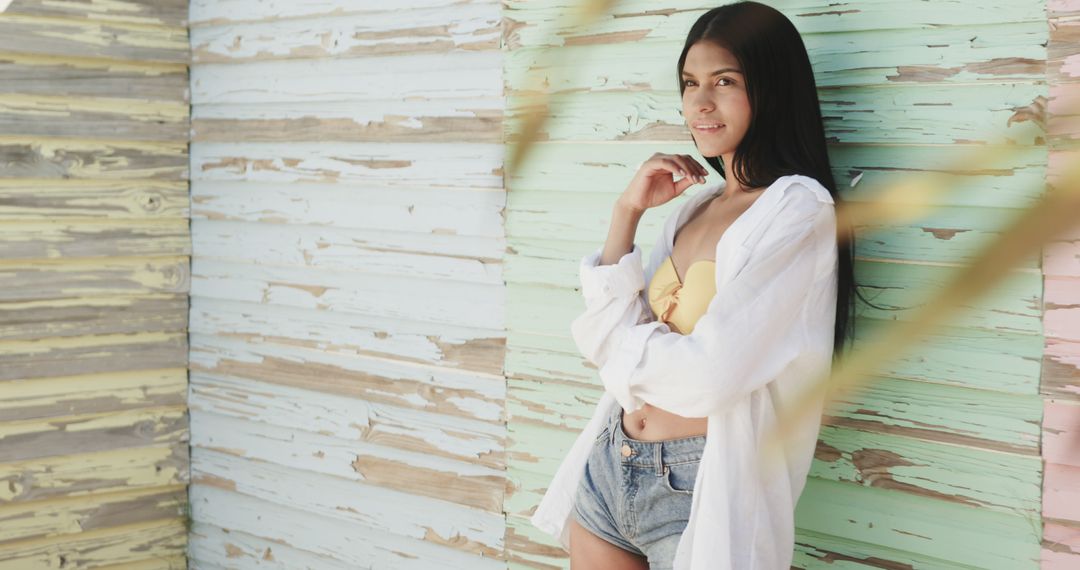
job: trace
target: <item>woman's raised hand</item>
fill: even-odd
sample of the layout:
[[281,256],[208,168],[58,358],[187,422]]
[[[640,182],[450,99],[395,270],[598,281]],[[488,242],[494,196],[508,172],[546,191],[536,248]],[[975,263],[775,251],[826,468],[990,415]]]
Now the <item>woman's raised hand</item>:
[[[708,173],[704,167],[689,155],[656,153],[641,165],[626,189],[618,200],[623,207],[636,212],[643,212],[647,209],[664,204],[680,194],[691,185],[699,182],[703,183]],[[681,177],[677,182],[676,176]]]

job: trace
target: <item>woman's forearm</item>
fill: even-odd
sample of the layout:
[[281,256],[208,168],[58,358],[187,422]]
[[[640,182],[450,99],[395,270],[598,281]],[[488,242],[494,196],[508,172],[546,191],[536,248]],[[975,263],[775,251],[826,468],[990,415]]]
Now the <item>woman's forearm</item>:
[[618,199],[613,207],[612,217],[607,238],[599,263],[601,265],[613,264],[632,250],[638,224],[644,212],[626,206]]

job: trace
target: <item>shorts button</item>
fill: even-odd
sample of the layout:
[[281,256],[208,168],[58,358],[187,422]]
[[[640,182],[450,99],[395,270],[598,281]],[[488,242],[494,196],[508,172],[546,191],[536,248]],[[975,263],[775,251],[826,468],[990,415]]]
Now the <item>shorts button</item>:
[[621,449],[621,454],[625,457],[629,457],[633,452],[632,448],[627,444],[624,443]]

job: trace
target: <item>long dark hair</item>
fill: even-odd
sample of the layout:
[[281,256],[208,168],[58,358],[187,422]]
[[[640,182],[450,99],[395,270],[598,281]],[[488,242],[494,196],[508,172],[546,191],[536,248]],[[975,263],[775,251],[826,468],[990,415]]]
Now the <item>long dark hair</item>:
[[[751,111],[750,126],[733,154],[733,173],[739,184],[749,188],[766,187],[781,176],[797,174],[813,177],[829,191],[838,207],[841,201],[831,170],[819,101],[811,63],[800,34],[787,17],[772,7],[754,1],[741,1],[706,11],[691,27],[678,61],[677,79],[681,95],[685,89],[682,73],[689,48],[700,41],[707,41],[725,48],[737,58],[742,70]],[[837,228],[838,248],[838,279],[833,358],[838,359],[847,351],[846,341],[854,341],[855,294],[860,297],[854,278],[852,253],[854,235],[850,224]],[[703,157],[722,176],[726,176],[721,157]]]

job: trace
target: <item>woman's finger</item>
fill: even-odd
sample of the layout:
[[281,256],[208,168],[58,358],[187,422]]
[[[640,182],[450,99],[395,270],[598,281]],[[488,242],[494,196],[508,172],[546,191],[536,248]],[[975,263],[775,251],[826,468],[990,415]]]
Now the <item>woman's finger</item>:
[[693,178],[695,182],[700,182],[700,171],[697,165],[689,155],[680,154],[675,156],[678,157],[680,163],[691,177]]

